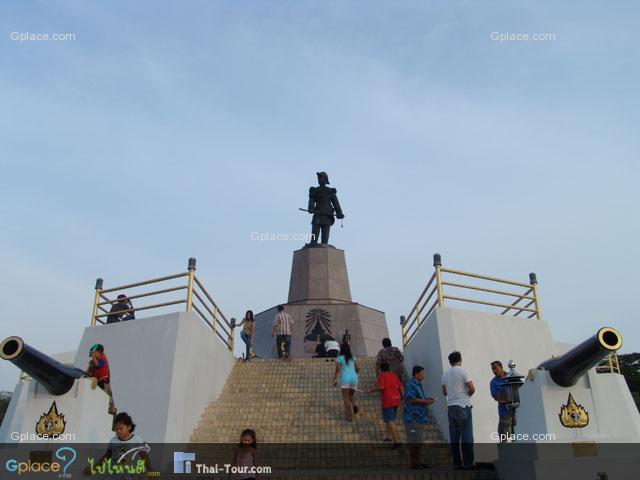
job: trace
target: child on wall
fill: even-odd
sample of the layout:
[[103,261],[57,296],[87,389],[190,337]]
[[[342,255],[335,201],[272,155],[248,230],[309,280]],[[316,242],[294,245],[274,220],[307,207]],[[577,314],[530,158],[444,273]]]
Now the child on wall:
[[109,402],[108,413],[114,416],[117,412],[113,399],[113,395],[110,384],[110,376],[109,363],[104,351],[104,347],[100,344],[97,343],[92,345],[89,352],[90,360],[88,368],[86,372],[88,376],[94,378],[92,388],[95,388],[96,383],[109,397]]
[[379,364],[380,373],[378,377],[376,387],[370,388],[367,392],[372,393],[377,391],[381,392],[381,396],[382,416],[386,426],[386,434],[385,441],[393,441],[392,449],[396,449],[400,446],[395,427],[395,422],[397,411],[404,393],[403,385],[397,375],[391,372],[389,364],[386,361]]

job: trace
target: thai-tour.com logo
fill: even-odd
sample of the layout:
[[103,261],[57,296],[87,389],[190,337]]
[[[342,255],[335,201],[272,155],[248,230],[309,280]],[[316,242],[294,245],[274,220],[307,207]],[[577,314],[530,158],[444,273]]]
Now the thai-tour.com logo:
[[202,463],[195,463],[196,458],[195,453],[178,452],[174,452],[174,474],[227,474],[236,475],[240,474],[254,477],[258,474],[271,474],[272,470],[270,466],[235,466],[229,463],[209,465]]
[[192,462],[195,462],[195,453],[174,452],[174,473],[178,474],[187,473],[191,473]]
[[77,453],[73,448],[67,447],[60,447],[54,453],[55,459],[39,459],[30,458],[25,461],[18,460],[13,458],[8,459],[5,463],[5,468],[7,472],[14,473],[18,475],[38,473],[53,474],[58,474],[58,477],[68,478],[72,476],[66,472],[77,457]]

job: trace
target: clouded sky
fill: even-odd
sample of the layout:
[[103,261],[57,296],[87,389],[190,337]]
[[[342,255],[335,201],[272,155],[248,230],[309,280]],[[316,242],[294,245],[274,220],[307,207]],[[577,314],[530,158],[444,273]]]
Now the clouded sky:
[[[432,270],[432,254],[440,251],[447,266],[524,281],[531,270],[538,274],[543,313],[558,341],[577,342],[608,324],[620,329],[627,352],[640,350],[640,330],[637,313],[640,223],[638,219],[640,64],[638,2],[470,1],[294,1],[99,2],[95,1],[5,2],[0,6],[0,156],[3,171],[0,192],[0,335],[19,335],[47,353],[74,350],[90,317],[95,277],[104,277],[106,286],[182,271],[189,256],[197,257],[200,276],[228,316],[240,317],[248,307],[258,312],[286,300],[292,253],[301,241],[252,241],[251,232],[306,233],[310,217],[300,212],[318,170],[327,170],[346,214],[344,228],[332,229],[332,243],[346,251],[353,300],[385,311],[394,343],[400,343],[399,316],[408,312]],[[24,33],[75,33],[75,41],[21,41],[12,37]],[[0,366],[0,389],[13,390],[18,371],[4,361]],[[500,41],[491,38],[508,33],[555,35],[545,41]]]

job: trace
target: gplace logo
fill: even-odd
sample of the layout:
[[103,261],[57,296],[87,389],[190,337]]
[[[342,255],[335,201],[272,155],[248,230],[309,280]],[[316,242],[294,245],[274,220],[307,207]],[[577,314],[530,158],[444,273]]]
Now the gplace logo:
[[178,474],[187,473],[187,474],[191,473],[191,468],[192,462],[195,462],[195,453],[174,452],[174,473]]
[[52,461],[33,461],[30,459],[26,461],[19,461],[15,459],[8,459],[5,464],[5,467],[8,472],[20,474],[26,473],[56,473],[60,472],[66,476],[67,470],[77,457],[76,451],[72,448],[68,447],[60,447],[55,452],[55,457],[63,463]]

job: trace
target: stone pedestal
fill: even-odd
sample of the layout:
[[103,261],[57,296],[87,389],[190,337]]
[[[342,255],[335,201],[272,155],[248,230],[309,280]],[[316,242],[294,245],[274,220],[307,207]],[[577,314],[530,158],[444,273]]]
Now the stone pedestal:
[[334,303],[352,302],[344,251],[331,247],[302,248],[294,252],[289,289],[288,304],[315,302]]
[[[384,312],[370,308],[352,301],[344,251],[331,246],[323,247],[304,247],[294,252],[290,280],[288,302],[283,305],[294,321],[291,350],[293,357],[311,357],[315,355],[317,344],[330,338],[340,341],[348,329],[352,351],[356,357],[373,356],[380,350],[382,338],[389,336]],[[275,339],[271,337],[273,321],[277,312],[276,306],[255,315],[256,320],[253,344],[254,353],[267,359],[276,356]]]

